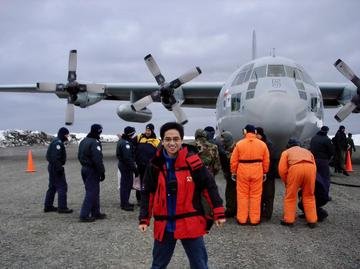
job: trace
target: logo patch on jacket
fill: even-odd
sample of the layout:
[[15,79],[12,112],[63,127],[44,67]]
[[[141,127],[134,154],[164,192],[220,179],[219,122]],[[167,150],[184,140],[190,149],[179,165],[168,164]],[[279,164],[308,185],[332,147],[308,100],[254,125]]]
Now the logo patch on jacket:
[[99,146],[97,146],[97,150],[100,151],[101,151],[101,147]]
[[125,149],[130,149],[130,145],[128,144],[127,143],[125,147],[127,148]]
[[60,148],[60,145],[57,145],[56,148],[58,150],[60,150],[61,146]]

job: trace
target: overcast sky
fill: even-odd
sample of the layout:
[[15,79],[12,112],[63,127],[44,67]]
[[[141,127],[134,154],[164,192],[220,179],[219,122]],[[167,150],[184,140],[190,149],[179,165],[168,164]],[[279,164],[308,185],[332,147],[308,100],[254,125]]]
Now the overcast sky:
[[[171,80],[194,66],[200,66],[203,72],[195,81],[224,81],[238,67],[251,59],[251,34],[255,28],[257,36],[257,53],[259,57],[268,55],[273,47],[277,55],[293,59],[305,68],[316,82],[346,82],[346,80],[332,65],[340,57],[360,76],[360,0],[337,1],[333,0],[301,1],[155,1],[66,1],[26,1],[2,0],[0,12],[0,84],[14,84],[35,83],[40,81],[66,83],[69,50],[78,49],[78,80],[96,82],[153,82],[154,80],[143,61],[145,55],[152,53],[166,78]],[[54,133],[63,125],[66,101],[51,94],[16,94],[0,93],[0,129],[23,129],[42,130]],[[75,132],[87,132],[93,122],[102,123],[106,134],[121,132],[126,125],[134,125],[140,132],[145,125],[123,122],[116,114],[116,109],[120,102],[104,101],[86,109],[76,108],[75,123],[69,130]],[[190,121],[185,130],[189,136],[196,128],[215,124],[215,110],[185,109]],[[174,117],[158,104],[153,104],[149,107],[153,112],[153,121],[157,127]],[[359,125],[351,122],[359,122],[359,115],[352,115],[344,123],[351,132],[360,133]],[[339,125],[331,118],[335,111],[326,114],[326,124],[334,128]]]

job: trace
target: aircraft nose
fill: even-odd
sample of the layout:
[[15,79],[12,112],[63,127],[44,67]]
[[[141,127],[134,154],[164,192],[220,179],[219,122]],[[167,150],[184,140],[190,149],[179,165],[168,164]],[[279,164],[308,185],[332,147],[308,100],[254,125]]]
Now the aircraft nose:
[[295,110],[293,105],[288,99],[282,98],[269,98],[266,105],[265,105],[263,110],[264,116],[264,130],[267,130],[268,134],[275,138],[275,137],[288,138],[287,136],[295,131],[296,125],[296,119]]
[[[291,135],[295,133],[296,127],[296,120],[295,105],[287,96],[280,93],[272,93],[272,96],[267,96],[260,99],[256,106],[251,106],[249,113],[259,115],[258,118],[262,120],[258,122],[254,122],[255,125],[263,128],[267,136],[274,144],[276,148],[284,148],[287,142]],[[256,107],[254,111],[254,107]]]

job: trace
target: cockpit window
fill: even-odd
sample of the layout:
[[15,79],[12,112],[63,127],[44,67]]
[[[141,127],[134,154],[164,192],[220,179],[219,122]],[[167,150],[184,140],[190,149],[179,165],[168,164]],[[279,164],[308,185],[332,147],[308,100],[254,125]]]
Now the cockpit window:
[[258,79],[266,76],[266,66],[261,66],[254,68],[251,78],[251,80],[256,80]]
[[285,66],[286,74],[286,76],[291,78],[295,78],[295,68],[290,66]]
[[300,69],[289,66],[285,66],[286,74],[286,76],[292,78],[296,80],[303,80],[303,73]]
[[240,85],[243,81],[245,77],[246,73],[247,72],[240,72],[235,78],[231,85],[231,86]]
[[254,64],[251,64],[244,66],[239,72],[237,76],[235,78],[231,85],[231,86],[240,85],[240,84],[249,80],[252,69]]
[[302,74],[301,70],[297,69],[295,69],[295,74],[296,80],[303,80],[302,77],[303,77]]
[[283,65],[268,65],[268,69],[267,76],[270,77],[284,77],[285,75],[285,70]]
[[315,83],[307,73],[307,72],[303,70],[302,75],[303,73],[304,82],[309,84],[315,87],[316,87],[316,84]]
[[305,70],[299,66],[296,68],[289,66],[285,66],[286,74],[286,76],[297,80],[302,80],[306,83],[311,85],[315,87],[317,86],[316,84],[311,78]]

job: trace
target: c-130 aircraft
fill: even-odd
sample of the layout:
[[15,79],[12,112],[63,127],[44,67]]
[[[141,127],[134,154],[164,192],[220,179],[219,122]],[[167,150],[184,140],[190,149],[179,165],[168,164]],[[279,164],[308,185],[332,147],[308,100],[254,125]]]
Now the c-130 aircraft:
[[263,128],[267,136],[273,143],[274,148],[277,155],[284,148],[289,138],[296,138],[303,142],[308,140],[323,126],[323,119],[324,107],[332,107],[344,105],[335,117],[340,122],[352,112],[357,114],[360,110],[360,80],[344,62],[337,60],[334,66],[353,83],[315,83],[303,68],[293,60],[273,55],[260,58],[256,58],[256,35],[253,31],[252,60],[245,64],[232,73],[226,82],[187,83],[201,73],[200,67],[194,68],[171,82],[166,82],[154,58],[149,54],[144,59],[157,84],[149,83],[80,83],[76,81],[77,55],[77,50],[70,51],[69,62],[68,80],[67,84],[41,82],[31,85],[0,85],[0,92],[34,92],[55,93],[58,97],[67,99],[66,118],[66,124],[71,125],[74,120],[74,105],[84,108],[103,100],[128,100],[128,103],[120,104],[117,110],[118,116],[125,121],[138,122],[148,122],[152,117],[152,111],[146,107],[153,102],[161,102],[166,109],[173,112],[178,122],[184,124],[188,121],[182,107],[216,108],[217,132],[230,131],[236,141],[242,137],[242,130],[246,124],[252,124]]

